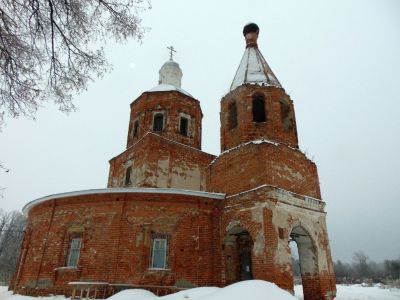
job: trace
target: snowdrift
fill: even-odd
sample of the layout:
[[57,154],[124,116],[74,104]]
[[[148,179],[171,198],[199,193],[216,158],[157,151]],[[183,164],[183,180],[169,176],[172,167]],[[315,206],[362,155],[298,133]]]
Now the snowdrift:
[[260,280],[250,280],[248,281],[242,281],[223,288],[211,287],[203,287],[190,289],[165,296],[159,297],[148,291],[139,289],[127,290],[122,291],[107,299],[112,300],[192,300],[242,300],[246,299],[259,300],[299,300],[286,291],[281,289],[272,283]]

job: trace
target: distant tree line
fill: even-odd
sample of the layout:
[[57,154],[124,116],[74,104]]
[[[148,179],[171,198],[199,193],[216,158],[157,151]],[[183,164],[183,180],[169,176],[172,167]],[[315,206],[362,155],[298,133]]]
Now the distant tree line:
[[334,263],[334,267],[337,283],[360,283],[364,282],[369,283],[381,283],[399,286],[400,282],[400,258],[391,260],[387,259],[382,262],[377,262],[370,260],[366,254],[362,251],[354,252],[352,263],[348,263],[338,260]]
[[6,212],[0,209],[0,285],[7,285],[11,278],[14,273],[16,267],[17,261],[19,255],[21,243],[24,235],[24,229],[26,220],[23,214],[16,211],[10,212]]
[[[340,260],[334,261],[334,270],[336,277],[337,284],[344,284],[365,283],[369,284],[376,283],[382,283],[391,286],[400,287],[400,259],[387,259],[382,262],[377,262],[370,260],[368,256],[362,251],[358,251],[353,254],[353,258],[351,263],[343,262]],[[298,258],[292,258],[293,272],[295,284],[301,284],[301,270]]]

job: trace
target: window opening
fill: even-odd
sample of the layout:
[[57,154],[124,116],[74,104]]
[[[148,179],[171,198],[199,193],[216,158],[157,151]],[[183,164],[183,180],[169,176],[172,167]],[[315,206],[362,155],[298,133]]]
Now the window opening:
[[163,114],[156,114],[154,117],[153,127],[153,131],[162,131],[163,129],[163,123],[164,121],[163,122],[164,117],[163,119]]
[[69,250],[68,252],[67,263],[68,268],[69,267],[77,267],[79,259],[80,254],[81,242],[82,241],[81,237],[71,238]]
[[137,137],[138,133],[138,129],[139,125],[138,120],[136,120],[134,121],[133,130],[133,136],[134,138]]
[[188,118],[184,117],[181,117],[180,120],[180,134],[183,136],[188,136],[188,128],[189,122]]
[[281,100],[280,103],[280,107],[281,121],[282,125],[285,130],[291,130],[293,127],[293,121],[290,104],[286,103]]
[[164,269],[166,268],[167,248],[167,237],[163,236],[158,236],[153,238],[152,247],[152,251],[151,268]]
[[265,101],[264,96],[259,94],[255,94],[253,97],[253,105],[252,109],[253,115],[253,121],[256,122],[265,122],[266,120],[265,105]]
[[228,111],[229,109],[228,121],[228,125],[229,129],[233,129],[233,128],[237,127],[237,109],[236,102],[232,102],[234,103],[230,103],[229,106]]
[[130,166],[126,169],[125,180],[125,186],[127,186],[131,184],[131,177],[132,167]]

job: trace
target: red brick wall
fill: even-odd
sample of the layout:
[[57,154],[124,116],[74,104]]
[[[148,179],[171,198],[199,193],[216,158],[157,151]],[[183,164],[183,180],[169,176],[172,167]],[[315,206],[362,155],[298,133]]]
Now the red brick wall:
[[[205,190],[206,186],[207,166],[215,156],[209,154],[180,143],[165,139],[164,137],[151,133],[149,133],[138,142],[116,157],[110,160],[110,169],[108,183],[108,187],[121,187],[125,186],[125,173],[130,159],[133,171],[132,176],[132,187],[148,187],[183,188],[195,190]],[[161,161],[165,162],[161,165]]]
[[[170,286],[188,283],[201,286],[211,285],[218,286],[233,283],[228,271],[230,262],[227,256],[231,255],[231,260],[238,269],[238,258],[234,250],[223,246],[225,237],[232,226],[239,225],[248,231],[254,244],[252,251],[252,272],[255,279],[261,279],[273,282],[284,289],[291,290],[293,286],[290,262],[280,262],[278,257],[290,256],[288,246],[289,230],[296,216],[294,212],[278,210],[274,207],[281,203],[269,193],[278,189],[271,187],[265,187],[249,193],[221,200],[185,195],[130,193],[99,194],[79,196],[50,200],[35,206],[29,212],[26,237],[23,246],[21,262],[13,281],[17,292],[33,295],[51,293],[69,293],[67,283],[71,281],[105,281],[111,283],[126,283],[144,286]],[[306,288],[307,300],[323,300],[327,292],[331,292],[335,282],[331,268],[311,278],[305,276],[303,280]],[[153,233],[169,235],[168,266],[166,270],[149,270],[151,254],[151,239]],[[68,236],[75,232],[81,232],[83,240],[78,269],[59,269],[65,265],[69,242]],[[318,255],[326,255],[330,259],[329,245],[326,239],[314,239],[324,250]],[[327,226],[324,222],[315,222],[303,219],[302,223],[313,222],[316,231],[321,232],[320,226]],[[283,229],[283,235],[278,234],[280,225]],[[319,214],[309,210],[310,214]]]
[[[214,258],[216,239],[215,234],[214,199],[180,195],[124,193],[80,196],[48,201],[32,208],[29,214],[27,228],[30,233],[29,239],[24,246],[28,250],[18,277],[13,280],[17,285],[17,291],[23,291],[23,287],[45,289],[65,286],[66,282],[73,280],[93,281],[106,281],[112,283],[126,283],[152,285],[173,285],[182,280],[198,285],[215,285]],[[169,234],[168,270],[157,271],[149,270],[151,237],[152,233]],[[82,230],[83,240],[78,270],[63,270],[58,268],[65,266],[68,247],[67,235],[74,230]]]
[[[221,127],[221,152],[246,142],[263,138],[276,141],[282,142],[294,147],[298,148],[297,132],[293,104],[293,102],[283,89],[274,87],[266,87],[255,85],[244,85],[237,88],[222,98],[221,103],[221,111],[220,115]],[[257,123],[253,122],[252,97],[256,92],[265,96],[265,106],[266,122]],[[291,119],[287,120],[290,124],[290,128],[285,129],[282,123],[280,101],[286,102],[290,110]],[[237,127],[230,129],[228,125],[229,121],[229,105],[236,100],[237,110]]]
[[[254,191],[225,199],[218,204],[221,210],[220,238],[222,242],[232,224],[237,224],[249,232],[254,242],[254,246],[252,254],[252,266],[254,279],[260,279],[273,282],[283,289],[293,291],[293,280],[290,249],[288,243],[294,219],[305,225],[308,224],[314,228],[311,238],[317,247],[313,250],[316,256],[319,256],[321,261],[325,260],[328,268],[311,275],[306,273],[302,278],[305,296],[305,300],[320,300],[333,299],[336,290],[335,285],[335,277],[333,271],[329,243],[327,239],[326,230],[325,216],[321,207],[314,211],[302,208],[300,203],[291,209],[287,204],[285,209],[281,207],[277,198],[271,198],[271,192],[277,188],[269,187],[264,187]],[[227,271],[228,256],[232,256],[231,249],[223,249],[221,261],[223,267],[221,273],[223,285],[230,283]],[[310,215],[310,219],[304,218],[304,214]],[[282,228],[282,237],[278,232]],[[329,295],[333,296],[330,298],[325,296]]]
[[[164,130],[160,134],[165,137],[196,148],[201,149],[201,123],[203,115],[198,100],[176,91],[169,92],[145,92],[131,103],[131,110],[127,141],[127,149],[148,132],[153,130],[153,116],[155,112],[164,112],[165,124]],[[182,136],[179,132],[179,118],[181,113],[185,114],[190,116],[189,133],[188,137]],[[139,128],[137,137],[132,137],[133,129],[133,124],[135,120],[139,120]]]
[[272,185],[297,193],[317,198],[321,198],[318,177],[316,165],[311,161],[300,151],[281,144],[277,146],[269,143],[255,144],[251,143],[244,146],[238,147],[222,154],[209,166],[209,175],[208,190],[214,192],[221,192],[230,195],[249,190],[264,184]]

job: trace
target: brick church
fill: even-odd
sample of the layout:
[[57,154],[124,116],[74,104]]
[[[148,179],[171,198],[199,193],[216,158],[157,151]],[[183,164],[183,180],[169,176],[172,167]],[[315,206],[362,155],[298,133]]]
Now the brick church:
[[172,58],[161,67],[157,86],[143,93],[131,103],[126,149],[110,160],[108,187],[103,189],[76,191],[48,196],[31,201],[23,209],[28,219],[18,265],[10,286],[16,293],[34,295],[70,293],[70,282],[106,282],[107,284],[146,288],[159,287],[169,291],[198,286],[225,286],[242,280],[261,279],[272,282],[289,291],[293,291],[293,271],[290,241],[297,243],[305,300],[333,299],[336,293],[335,280],[327,231],[325,205],[321,198],[317,167],[299,148],[293,102],[268,65],[257,46],[259,27],[253,23],[245,26],[243,32],[247,45],[229,91],[221,100],[220,123],[221,155],[215,156],[201,150],[202,124],[202,112],[199,101],[181,87],[182,70]]

